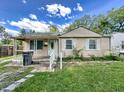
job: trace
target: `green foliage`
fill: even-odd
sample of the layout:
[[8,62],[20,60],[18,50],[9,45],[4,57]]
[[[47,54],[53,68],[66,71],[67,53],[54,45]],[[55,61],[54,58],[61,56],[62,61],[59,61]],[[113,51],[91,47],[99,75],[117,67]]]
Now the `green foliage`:
[[124,59],[118,56],[111,53],[109,55],[105,55],[104,58],[104,60],[112,60],[119,61],[124,60]]
[[2,26],[0,26],[0,38],[4,39],[8,39],[10,35],[6,32],[4,27]]
[[107,92],[109,91],[114,92],[118,91],[119,92],[124,91],[124,71],[124,62],[117,62],[113,64],[110,64],[96,63],[77,65],[66,65],[66,66],[63,70],[50,73],[48,72],[40,73],[36,73],[35,76],[25,81],[25,82],[15,89],[15,91],[20,92]]
[[104,15],[92,16],[86,15],[82,17],[77,20],[74,21],[70,26],[65,28],[64,31],[70,31],[77,28],[78,27],[82,26],[83,27],[90,29],[92,31],[99,33],[105,34],[109,34],[113,32],[124,32],[124,7],[121,7],[121,8],[114,10],[114,9],[109,12],[105,17]]
[[58,32],[59,31],[57,27],[58,26],[52,25],[49,26],[50,32]]
[[74,47],[73,52],[74,57],[80,57],[80,51],[81,53],[83,49],[79,49],[75,48]]
[[116,32],[124,32],[124,7],[121,7],[121,8],[114,10],[114,9],[111,11],[110,12],[108,15],[109,20],[110,19],[112,27],[112,30]]
[[2,26],[0,26],[0,38],[4,38],[6,33],[5,30],[6,29]]
[[26,30],[24,29],[25,28],[21,29],[20,33],[22,34],[20,35],[25,35],[26,34]]
[[88,61],[124,61],[124,58],[120,57],[117,55],[111,53],[108,55],[106,55],[102,57],[98,57],[93,55],[90,55],[90,57],[76,56],[69,56],[65,58],[63,58],[63,61],[66,62],[79,61],[79,62]]
[[66,57],[62,59],[64,62],[68,62],[73,60],[73,56],[69,56],[67,57]]
[[35,30],[29,30],[28,34],[29,33],[35,33]]
[[1,37],[0,45],[7,44],[13,43],[12,42],[11,38],[10,40],[11,36],[12,35],[8,35],[10,34],[6,32],[4,27],[2,26],[0,26],[0,39]]

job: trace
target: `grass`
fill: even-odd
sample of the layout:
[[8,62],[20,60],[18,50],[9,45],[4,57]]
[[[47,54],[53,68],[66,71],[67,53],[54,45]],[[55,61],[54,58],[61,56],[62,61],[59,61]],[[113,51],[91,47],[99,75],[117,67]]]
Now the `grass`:
[[88,91],[96,92],[97,91],[110,91],[108,92],[117,91],[124,91],[124,62],[115,62],[117,63],[108,64],[98,63],[84,64],[83,62],[83,65],[66,65],[66,66],[63,70],[59,71],[61,70],[52,73],[48,72],[40,73],[36,73],[36,75],[25,82],[15,89],[15,91],[20,92],[40,92],[38,91],[46,92],[44,91],[51,92],[56,92],[54,91],[62,92],[66,91],[68,92],[72,92],[76,91],[76,92],[80,91],[84,92],[83,91],[87,92]]
[[7,67],[5,67],[5,65],[10,63],[10,61],[2,63],[0,65],[0,73],[5,71]]
[[[22,72],[13,73],[8,75],[6,76],[8,77],[3,78],[5,79],[1,81],[0,85],[0,89],[4,88],[16,81],[22,78],[28,74],[29,74],[32,69],[33,68],[28,68],[26,69]],[[16,69],[15,68],[15,70],[16,70]]]
[[14,57],[12,56],[8,56],[6,57],[2,57],[1,56],[0,61],[11,59]]
[[11,72],[11,74],[8,74],[3,77],[5,78],[0,81],[0,89],[7,87],[7,86],[16,81],[22,78],[28,74],[29,74],[32,69],[32,67],[24,68],[23,69],[20,67],[11,67],[13,66],[6,67],[5,65],[10,63],[10,61],[2,63],[0,65],[0,75],[2,75],[4,73]]

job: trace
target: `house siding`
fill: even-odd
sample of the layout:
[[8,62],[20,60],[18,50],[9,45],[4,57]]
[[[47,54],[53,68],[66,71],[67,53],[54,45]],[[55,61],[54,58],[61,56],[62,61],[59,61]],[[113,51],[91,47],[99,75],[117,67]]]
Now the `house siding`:
[[[109,38],[61,38],[60,41],[60,52],[64,53],[63,54],[63,57],[72,56],[73,55],[73,51],[72,53],[73,49],[66,49],[65,46],[65,41],[69,39],[70,41],[70,39],[74,41],[76,43],[75,46],[77,49],[83,49],[80,55],[83,55],[84,57],[88,57],[92,55],[97,56],[103,56],[103,55],[108,53],[110,49],[109,45],[110,41],[109,43]],[[99,41],[97,42],[99,46],[99,48],[95,50],[89,50],[85,47],[87,46],[86,43],[88,39],[95,39]]]
[[[43,43],[43,49],[39,49],[35,51],[34,50],[33,57],[34,58],[45,56],[48,56],[49,47],[51,47],[49,45],[49,40],[45,39],[44,40],[42,39],[40,40],[44,42],[42,43],[47,42],[48,43],[47,47],[46,45],[45,47]],[[27,40],[23,41],[23,50],[25,51],[30,50],[30,40]],[[59,46],[58,40],[54,40],[54,45],[55,51],[54,49],[56,59],[58,56],[59,58],[59,53],[58,44]]]
[[29,40],[25,40],[24,42],[23,40],[23,50],[25,51],[26,50],[30,50],[30,41]]
[[66,33],[60,36],[61,37],[69,37],[67,38],[74,37],[78,37],[76,38],[83,37],[102,37],[102,35],[96,33],[87,29],[80,27],[76,29]]
[[[66,46],[66,40],[69,40],[67,39],[74,41],[73,43],[74,47],[76,47],[78,49],[83,49],[83,50],[80,55],[83,55],[84,57],[88,57],[92,55],[97,56],[102,56],[109,53],[110,49],[110,43],[111,45],[110,37],[105,37],[101,35],[87,29],[81,27],[79,28],[78,28],[74,30],[63,34],[56,37],[57,38],[53,40],[55,40],[56,40],[55,45],[55,49],[56,57],[59,57],[60,55],[60,53],[62,53],[64,58],[65,57],[71,56],[73,55],[72,50],[73,49],[66,49],[65,44]],[[90,39],[94,39],[97,40],[97,49],[93,50],[88,49],[87,41]],[[34,54],[38,55],[39,56],[47,56],[48,54],[48,46],[45,47],[44,45],[43,49],[39,50],[37,50]],[[24,44],[24,50],[30,50],[30,42],[29,40],[25,40],[23,46]],[[48,40],[52,40],[52,39],[40,39],[46,42],[48,42]]]
[[116,53],[120,52],[124,52],[124,51],[121,47],[122,41],[124,41],[124,33],[119,32],[121,33],[117,32],[115,33],[113,33],[111,39],[111,48],[113,52],[118,52]]
[[[35,51],[34,52],[33,57],[44,56],[48,56],[48,46],[44,46],[43,44],[43,49],[39,49]],[[25,51],[30,50],[30,40],[27,40],[23,41],[23,50]],[[44,42],[47,42],[47,40],[42,40],[44,44]]]

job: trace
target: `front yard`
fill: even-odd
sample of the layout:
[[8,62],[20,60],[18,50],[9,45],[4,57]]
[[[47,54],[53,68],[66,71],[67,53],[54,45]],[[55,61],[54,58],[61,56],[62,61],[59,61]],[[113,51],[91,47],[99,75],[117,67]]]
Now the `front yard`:
[[28,74],[29,74],[32,69],[33,68],[26,68],[28,67],[22,68],[24,67],[19,67],[15,66],[17,67],[11,66],[5,66],[11,63],[11,61],[6,61],[8,62],[1,63],[0,66],[0,90],[4,88],[18,80],[22,78]]
[[35,76],[31,78],[25,82],[15,89],[15,91],[22,92],[29,92],[33,91],[35,92],[42,91],[46,91],[50,92],[59,91],[59,92],[66,91],[70,92],[75,91],[112,91],[124,91],[124,62],[122,61],[117,61],[119,62],[109,63],[83,63],[83,62],[80,64],[67,64],[64,68],[63,70],[56,71],[52,73],[49,72],[35,73]]

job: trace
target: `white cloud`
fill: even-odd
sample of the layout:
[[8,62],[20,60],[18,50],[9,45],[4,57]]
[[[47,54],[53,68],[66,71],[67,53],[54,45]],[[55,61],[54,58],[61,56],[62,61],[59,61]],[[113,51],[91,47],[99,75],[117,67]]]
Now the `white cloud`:
[[32,19],[37,20],[37,16],[35,14],[31,14],[28,16]]
[[50,14],[45,15],[47,16],[50,17],[54,17]]
[[19,32],[18,31],[6,28],[6,30],[5,31],[11,35],[15,36],[19,35]]
[[71,19],[75,18],[75,16],[69,16],[66,18]]
[[70,26],[71,23],[67,23],[62,25],[57,25],[60,32],[62,32],[65,28]]
[[76,11],[83,11],[83,7],[79,4],[81,3],[77,3],[77,7],[73,9]]
[[10,25],[18,27],[22,29],[22,28],[27,29],[31,29],[36,31],[37,32],[48,32],[49,30],[49,24],[46,23],[42,21],[35,20],[31,20],[27,18],[24,18],[19,21],[17,22],[14,21],[10,22]]
[[63,6],[60,4],[53,4],[51,5],[46,5],[47,10],[49,13],[53,15],[65,17],[65,16],[70,14],[71,13],[71,9],[68,7]]
[[58,8],[58,4],[54,4],[50,5],[46,5],[47,9],[48,12],[52,14],[57,14],[58,10],[59,12]]
[[45,10],[45,8],[44,7],[40,7],[40,8],[37,9],[39,10]]
[[22,3],[25,4],[28,2],[26,0],[22,0]]
[[51,25],[55,24],[51,21],[47,22]]
[[0,21],[0,23],[1,25],[5,25],[7,23],[4,21]]

